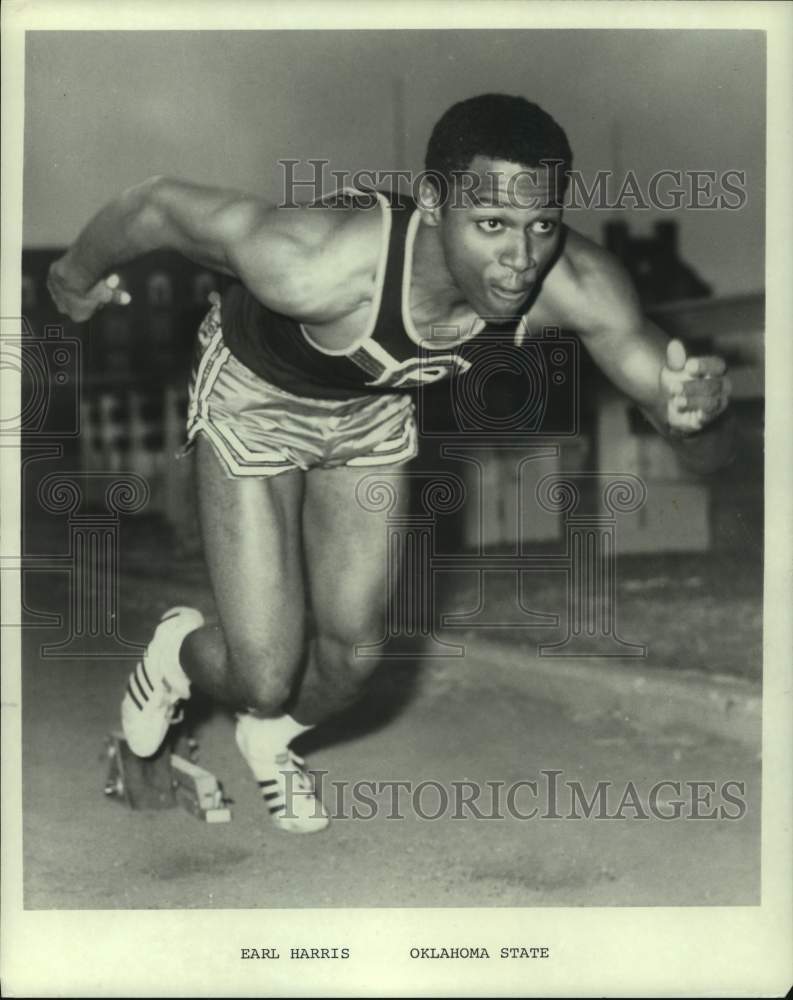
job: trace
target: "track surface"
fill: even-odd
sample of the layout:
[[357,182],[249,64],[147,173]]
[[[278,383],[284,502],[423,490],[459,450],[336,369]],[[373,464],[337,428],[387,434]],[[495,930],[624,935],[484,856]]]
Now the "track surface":
[[[560,782],[578,780],[589,795],[598,781],[612,781],[608,812],[614,813],[625,782],[632,781],[643,799],[656,780],[745,781],[748,810],[742,820],[640,820],[625,808],[625,819],[451,819],[452,806],[436,821],[421,820],[401,793],[402,820],[387,819],[392,796],[383,794],[373,819],[336,818],[329,830],[315,837],[292,837],[270,828],[255,788],[234,745],[231,718],[212,713],[196,724],[201,763],[219,776],[234,802],[232,824],[208,826],[178,809],[153,813],[133,812],[102,795],[106,763],[101,758],[104,737],[117,723],[118,704],[129,663],[41,660],[38,647],[54,634],[31,630],[26,635],[23,680],[24,905],[34,909],[439,906],[749,905],[759,902],[759,763],[749,751],[687,732],[649,735],[629,730],[619,719],[588,717],[584,705],[574,718],[532,697],[529,671],[523,693],[502,691],[486,664],[448,660],[385,666],[362,705],[336,726],[308,735],[300,745],[312,767],[328,771],[325,781],[430,780],[451,790],[453,781],[536,781],[544,789],[543,771],[561,770]],[[136,639],[144,640],[152,617],[127,604],[125,619]],[[150,583],[143,603],[166,607],[172,596]],[[419,804],[427,814],[438,809],[437,792],[429,788]],[[560,813],[569,813],[569,794],[563,786]],[[534,803],[518,796],[515,804],[524,812]],[[127,581],[124,593],[133,594],[137,585]],[[482,811],[490,812],[487,797],[480,800]]]

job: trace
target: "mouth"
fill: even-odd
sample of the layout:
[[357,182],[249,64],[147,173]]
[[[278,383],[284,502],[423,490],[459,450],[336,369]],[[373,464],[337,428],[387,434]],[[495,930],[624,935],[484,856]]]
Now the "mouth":
[[512,290],[492,283],[491,288],[493,292],[497,297],[513,304],[519,303],[525,300],[528,296],[531,290],[531,285],[517,290]]

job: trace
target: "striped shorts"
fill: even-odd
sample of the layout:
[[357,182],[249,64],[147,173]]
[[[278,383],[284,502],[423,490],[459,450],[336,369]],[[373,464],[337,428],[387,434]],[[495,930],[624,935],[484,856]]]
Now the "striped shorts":
[[299,397],[275,387],[250,370],[232,355],[223,341],[219,300],[215,301],[199,329],[197,351],[190,382],[187,421],[187,452],[200,432],[206,436],[230,478],[272,476],[295,469],[330,468],[342,466],[362,467],[401,463],[414,458],[417,452],[417,435],[413,400],[402,394],[371,395],[339,401]]

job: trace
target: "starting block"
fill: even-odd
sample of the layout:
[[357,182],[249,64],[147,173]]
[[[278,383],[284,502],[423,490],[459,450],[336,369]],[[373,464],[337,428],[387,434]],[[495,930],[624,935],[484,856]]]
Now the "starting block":
[[171,752],[167,744],[157,754],[147,759],[133,754],[121,732],[112,732],[107,741],[108,772],[104,788],[105,795],[125,801],[130,808],[138,810],[168,809],[179,805],[195,816],[209,823],[222,823],[231,821],[231,813],[219,782],[213,774],[182,756]]

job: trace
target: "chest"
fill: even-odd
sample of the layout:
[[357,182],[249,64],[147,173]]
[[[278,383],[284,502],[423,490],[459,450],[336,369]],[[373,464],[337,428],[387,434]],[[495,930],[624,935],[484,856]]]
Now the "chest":
[[371,295],[358,307],[338,320],[318,326],[301,324],[300,334],[310,348],[321,354],[348,359],[365,374],[365,384],[377,388],[408,388],[437,381],[466,371],[471,365],[461,356],[460,349],[483,329],[485,324],[468,309],[438,308],[429,300],[411,301],[409,286],[405,285],[399,295]]

